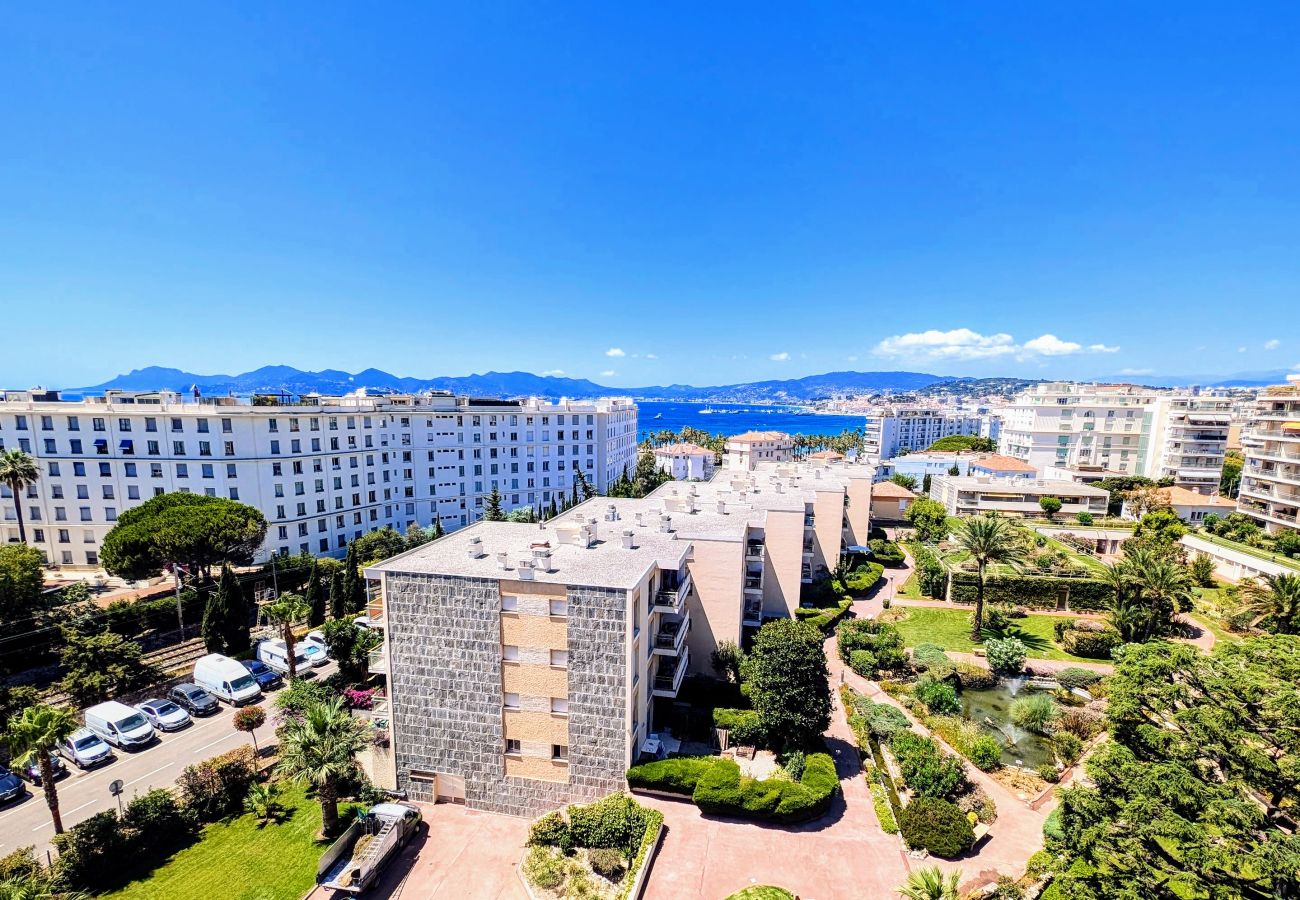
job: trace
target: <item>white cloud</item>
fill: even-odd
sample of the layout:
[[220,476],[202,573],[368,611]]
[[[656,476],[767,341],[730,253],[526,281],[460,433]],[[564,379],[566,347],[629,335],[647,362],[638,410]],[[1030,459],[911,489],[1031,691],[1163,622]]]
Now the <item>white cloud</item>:
[[651,360],[657,360],[658,358],[657,354],[650,353],[645,354],[645,358]]
[[1270,351],[1278,348],[1281,342],[1277,339],[1270,339],[1264,343],[1263,348]]
[[1245,353],[1248,349],[1244,346],[1240,346],[1237,348],[1237,352],[1241,353]]
[[1154,369],[1148,368],[1121,368],[1118,374],[1129,376],[1141,376],[1154,374]]
[[605,356],[613,358],[621,358],[627,356],[623,349],[616,347],[612,347],[605,352]]
[[776,353],[770,355],[769,360],[781,362],[790,360],[790,354],[785,351]]
[[602,377],[612,377],[618,374],[613,370],[605,370],[600,373]]
[[859,358],[857,355],[852,355],[847,357],[847,361],[852,362],[857,362]]
[[1021,359],[1050,356],[1062,356],[1086,353],[1116,353],[1120,347],[1097,343],[1085,346],[1077,342],[1064,340],[1052,334],[1044,334],[1020,344],[1008,333],[982,334],[965,327],[946,331],[932,330],[889,337],[877,344],[873,351],[878,356],[927,360],[978,360],[1014,356]]
[[561,369],[552,369],[541,372],[541,376],[558,377],[562,377],[565,375],[565,371]]

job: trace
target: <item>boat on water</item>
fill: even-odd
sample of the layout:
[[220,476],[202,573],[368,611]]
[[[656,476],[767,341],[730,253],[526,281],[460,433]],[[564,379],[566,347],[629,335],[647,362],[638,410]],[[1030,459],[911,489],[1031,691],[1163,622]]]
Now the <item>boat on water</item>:
[[699,410],[699,414],[711,414],[719,412],[711,407],[707,407]]

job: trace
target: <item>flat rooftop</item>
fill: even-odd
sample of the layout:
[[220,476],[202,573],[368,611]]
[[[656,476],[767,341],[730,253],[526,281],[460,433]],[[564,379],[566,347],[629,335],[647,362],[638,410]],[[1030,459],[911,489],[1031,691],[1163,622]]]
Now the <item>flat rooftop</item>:
[[936,476],[935,481],[951,485],[960,491],[1003,492],[1021,494],[1039,494],[1045,496],[1063,495],[1072,496],[1105,497],[1109,499],[1109,492],[1103,489],[1069,480],[1046,480],[1026,478],[1002,478],[991,476],[946,476]]

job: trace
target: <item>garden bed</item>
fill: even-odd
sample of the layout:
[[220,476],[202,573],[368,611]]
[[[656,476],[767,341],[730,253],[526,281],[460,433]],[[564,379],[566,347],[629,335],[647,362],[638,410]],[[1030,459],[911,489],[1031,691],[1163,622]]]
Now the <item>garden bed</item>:
[[[895,605],[889,618],[903,636],[905,646],[911,647],[932,642],[954,652],[973,652],[977,645],[970,637],[971,610],[934,607],[914,607]],[[1054,624],[1062,617],[1030,614],[1012,621],[1010,627],[1004,634],[997,634],[986,630],[985,637],[1017,637],[1025,644],[1028,656],[1032,658],[1068,661],[1096,662],[1087,658],[1068,654],[1054,644]]]
[[569,898],[616,900],[639,896],[653,862],[663,830],[663,815],[659,811],[642,806],[625,794],[615,794],[586,805],[572,805],[562,812],[548,813],[534,822],[530,829],[529,846],[519,867],[520,878],[529,895],[540,900],[563,900]]
[[632,791],[647,790],[674,794],[692,799],[702,811],[717,815],[786,823],[808,821],[826,813],[839,786],[834,762],[828,754],[809,754],[799,781],[776,777],[760,780],[742,776],[739,765],[733,760],[717,757],[684,757],[657,761],[633,767],[626,775]]

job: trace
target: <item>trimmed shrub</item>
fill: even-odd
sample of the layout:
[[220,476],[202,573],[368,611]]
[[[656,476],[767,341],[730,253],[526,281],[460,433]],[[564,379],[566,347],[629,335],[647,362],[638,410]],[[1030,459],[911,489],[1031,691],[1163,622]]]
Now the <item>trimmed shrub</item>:
[[1077,762],[1082,753],[1083,745],[1082,740],[1074,734],[1067,731],[1060,731],[1053,736],[1053,747],[1060,761],[1067,767]]
[[920,797],[945,798],[952,796],[966,784],[965,771],[960,761],[954,757],[941,751],[935,741],[910,731],[899,731],[890,744],[890,749],[897,761],[906,786]]
[[899,823],[902,835],[910,848],[926,850],[936,856],[943,858],[954,858],[969,850],[974,841],[973,829],[965,814],[953,803],[937,798],[921,797],[914,800],[904,809]]
[[954,669],[954,663],[946,654],[943,647],[932,643],[922,643],[913,648],[911,653],[913,665],[922,671],[931,673],[942,677]]
[[243,747],[220,756],[185,767],[176,784],[183,803],[202,822],[211,822],[241,810],[245,798],[256,774],[255,759],[251,747]]
[[1075,628],[1065,631],[1060,641],[1061,648],[1066,652],[1076,656],[1099,659],[1111,659],[1113,651],[1123,643],[1121,635],[1116,631],[1107,629],[1100,631]]
[[874,678],[878,667],[878,661],[874,654],[866,650],[854,650],[850,653],[849,664],[850,668],[857,674],[865,678]]
[[616,881],[621,879],[626,870],[626,861],[624,857],[619,851],[608,848],[600,848],[591,851],[587,857],[593,872],[611,881]]
[[731,744],[735,745],[754,746],[764,743],[764,736],[758,713],[752,710],[717,708],[712,711],[714,728],[729,730]]
[[883,576],[883,566],[877,563],[868,563],[846,575],[845,586],[850,592],[861,594],[870,591]]
[[700,779],[707,771],[711,770],[720,759],[716,757],[682,757],[657,761],[636,766],[627,771],[627,779],[630,787],[661,791],[689,796],[693,794]]
[[564,858],[555,854],[543,846],[533,846],[526,856],[523,865],[524,873],[530,883],[545,890],[553,890],[560,887],[565,878],[567,865]]
[[1001,767],[1002,748],[996,739],[989,735],[982,735],[967,747],[967,756],[976,767],[984,771],[991,771]]
[[905,555],[903,551],[896,543],[881,539],[874,539],[869,542],[872,552],[873,559],[883,567],[901,567],[905,561]]
[[529,832],[528,844],[532,846],[555,846],[564,849],[572,847],[572,837],[568,822],[559,811],[553,811],[544,815],[531,824]]
[[957,697],[955,689],[947,682],[935,680],[927,676],[917,682],[913,690],[913,694],[920,702],[924,704],[932,715],[946,715],[955,713],[960,711],[961,705]]
[[988,669],[972,663],[960,662],[954,667],[962,690],[984,690],[992,688],[997,684],[997,679]]
[[1101,679],[1102,675],[1091,670],[1077,667],[1070,667],[1061,670],[1056,673],[1055,677],[1061,687],[1067,690],[1078,688],[1086,689]]
[[188,838],[195,829],[196,817],[193,812],[181,806],[172,791],[158,787],[136,797],[124,808],[123,825],[135,834],[134,845],[137,852],[172,846]]
[[585,805],[570,805],[567,811],[574,846],[590,848],[613,848],[628,856],[633,853],[645,830],[645,809],[626,793],[614,794]]
[[785,822],[803,821],[823,814],[829,807],[832,798],[838,787],[838,777],[830,755],[819,753],[806,756],[803,774],[799,781],[742,778],[737,764],[732,760],[715,757],[701,757],[667,760],[636,767],[628,771],[628,780],[631,785],[665,790],[670,780],[664,763],[694,762],[688,773],[684,770],[673,773],[672,780],[679,784],[694,777],[693,800],[700,809],[713,814]]
[[1044,763],[1038,767],[1036,771],[1040,778],[1049,783],[1055,783],[1059,781],[1060,773],[1054,764],[1050,763]]
[[1019,638],[992,638],[985,643],[986,657],[993,672],[1003,674],[1017,674],[1023,671],[1025,659],[1027,655],[1027,648]]

